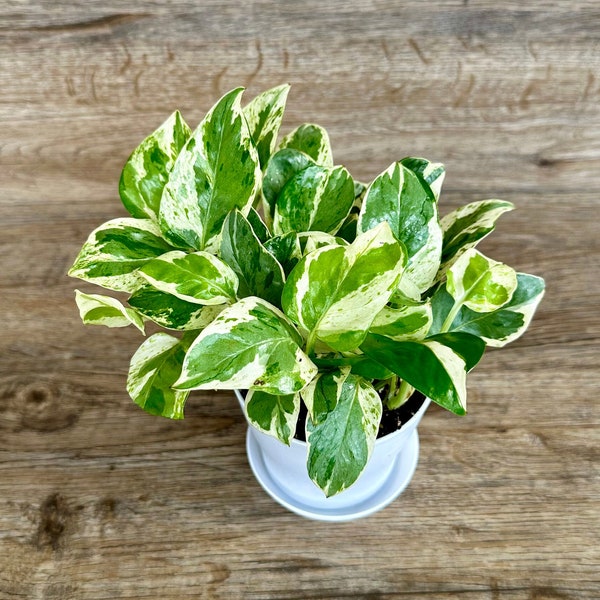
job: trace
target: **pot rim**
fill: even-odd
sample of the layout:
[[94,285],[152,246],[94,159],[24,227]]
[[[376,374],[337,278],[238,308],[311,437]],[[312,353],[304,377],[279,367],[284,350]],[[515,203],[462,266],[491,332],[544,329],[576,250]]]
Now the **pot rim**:
[[[376,439],[375,446],[399,436],[406,430],[415,419],[420,419],[423,415],[431,402],[430,398],[426,397],[416,413],[397,430]],[[234,389],[234,393],[240,404],[243,413],[249,426],[256,430],[256,431],[265,435],[269,435],[258,429],[248,420],[245,409],[245,399],[240,390]],[[307,448],[308,444],[306,441],[299,440],[294,437],[292,439],[289,447]],[[269,436],[276,440],[275,436]]]

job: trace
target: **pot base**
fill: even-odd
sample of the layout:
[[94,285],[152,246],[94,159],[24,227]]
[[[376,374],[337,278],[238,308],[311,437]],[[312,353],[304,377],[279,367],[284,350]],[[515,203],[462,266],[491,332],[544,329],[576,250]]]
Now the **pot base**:
[[[370,515],[386,506],[399,496],[409,483],[413,476],[418,462],[419,452],[419,437],[416,429],[414,430],[402,451],[397,457],[389,475],[378,489],[374,490],[372,495],[354,502],[351,500],[345,505],[332,506],[330,500],[323,495],[322,499],[309,502],[295,498],[282,488],[271,475],[266,467],[264,457],[255,436],[254,429],[249,426],[246,440],[247,454],[250,466],[257,480],[266,492],[276,501],[289,510],[303,517],[316,520],[335,522],[351,521]],[[348,493],[352,488],[342,493],[342,496]],[[336,501],[341,496],[334,496]]]

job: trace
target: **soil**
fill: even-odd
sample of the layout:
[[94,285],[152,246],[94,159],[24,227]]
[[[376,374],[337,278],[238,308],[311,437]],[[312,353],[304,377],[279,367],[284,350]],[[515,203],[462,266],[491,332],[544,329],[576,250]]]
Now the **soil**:
[[[425,396],[416,390],[405,404],[397,409],[389,410],[384,407],[377,438],[379,438],[394,432],[401,428],[403,424],[409,421],[418,411],[425,400]],[[305,424],[307,412],[305,405],[301,402],[301,407],[296,429],[295,438],[305,442]]]

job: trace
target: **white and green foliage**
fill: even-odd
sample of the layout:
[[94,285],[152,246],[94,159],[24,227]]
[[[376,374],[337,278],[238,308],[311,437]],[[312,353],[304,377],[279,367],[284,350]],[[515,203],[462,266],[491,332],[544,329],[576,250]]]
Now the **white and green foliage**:
[[442,164],[411,156],[395,162],[370,183],[356,182],[343,166],[335,165],[327,131],[317,125],[303,124],[278,141],[289,86],[282,85],[260,94],[243,107],[241,87],[221,97],[193,133],[177,111],[135,149],[125,164],[118,188],[130,217],[110,220],[91,232],[68,274],[122,294],[125,298],[75,292],[83,323],[120,327],[132,325],[143,333],[147,325],[172,331],[151,334],[132,357],[126,387],[133,400],[149,413],[179,420],[191,389],[247,389],[245,411],[250,424],[289,445],[298,430],[302,404],[306,407],[307,468],[309,475],[328,496],[349,487],[363,472],[375,443],[383,408],[396,409],[416,390],[457,415],[466,413],[466,375],[483,356],[486,346],[501,347],[521,336],[528,326],[545,290],[543,279],[516,271],[479,253],[474,247],[492,231],[499,216],[513,208],[509,202],[494,199],[471,203],[440,218],[438,206],[445,172]]

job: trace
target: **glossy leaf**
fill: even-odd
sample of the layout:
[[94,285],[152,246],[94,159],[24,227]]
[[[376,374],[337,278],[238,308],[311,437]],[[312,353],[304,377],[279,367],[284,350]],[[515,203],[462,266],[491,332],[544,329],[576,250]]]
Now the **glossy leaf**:
[[468,204],[452,212],[441,219],[441,224],[443,232],[442,273],[463,253],[474,246],[492,231],[498,218],[503,214],[514,209],[514,205],[510,202],[499,200],[485,200]]
[[163,333],[156,333],[143,342],[132,358],[127,379],[127,390],[134,402],[150,414],[163,416],[173,419],[183,419],[184,402],[190,392],[171,389],[180,374],[181,367],[186,351],[186,344],[173,336]]
[[376,439],[382,412],[382,400],[370,383],[358,376],[350,373],[349,368],[335,372],[322,374],[301,393],[311,416],[307,420],[306,426],[308,449],[307,467],[310,478],[330,497],[346,489],[356,481],[364,469],[370,457]]
[[450,348],[465,361],[465,367],[467,372],[473,369],[481,359],[484,353],[486,345],[484,341],[478,337],[467,333],[459,332],[446,332],[440,334],[434,335],[427,338],[428,342],[438,342]]
[[265,91],[254,98],[243,110],[244,115],[248,124],[250,133],[257,149],[261,165],[264,169],[277,144],[277,135],[283,118],[287,96],[290,87],[287,83]]
[[429,288],[434,280],[440,265],[442,242],[442,233],[438,220],[436,201],[429,187],[423,184],[413,172],[400,163],[395,163],[373,181],[367,190],[359,216],[358,231],[365,232],[382,222],[388,222],[397,239],[405,245],[408,253],[408,263],[400,286],[409,296],[414,297],[416,291],[422,292]]
[[462,415],[466,413],[466,361],[451,348],[435,340],[411,341],[395,341],[380,335],[369,334],[361,346],[361,350],[369,357],[388,368],[406,382],[438,404],[456,414]]
[[237,208],[244,213],[248,213],[262,180],[258,154],[240,106],[242,88],[238,88],[225,95],[211,110],[200,124],[178,156],[165,187],[160,206],[160,225],[167,239],[175,246],[199,250],[212,249],[218,246],[218,239],[224,219],[230,211]]
[[226,264],[216,256],[203,251],[187,254],[181,251],[172,251],[149,262],[140,269],[140,275],[155,288],[161,291],[175,296],[188,302],[206,305],[217,305],[235,301],[239,282],[235,272]]
[[289,446],[295,434],[300,408],[300,398],[299,394],[280,395],[267,393],[261,390],[249,390],[245,400],[245,412],[252,425],[261,431],[278,439]]
[[[487,313],[475,312],[464,306],[459,310],[449,327],[449,331],[470,333],[483,339],[490,347],[502,347],[520,337],[527,329],[536,310],[544,295],[545,284],[542,278],[522,273],[517,273],[517,286],[510,301],[497,310]],[[434,313],[434,321],[441,325],[454,302],[443,285],[432,298],[432,302]]]
[[298,235],[293,232],[271,238],[265,242],[264,246],[276,259],[282,267],[286,276],[290,273],[302,257],[302,252],[299,241]]
[[166,328],[176,330],[200,330],[207,326],[224,309],[226,305],[204,306],[183,300],[173,295],[160,291],[149,284],[145,284],[133,293],[127,302],[146,318]]
[[319,165],[327,167],[333,166],[333,157],[329,137],[325,129],[318,125],[314,124],[303,124],[294,130],[283,139],[279,148],[291,148],[303,152],[309,156]]
[[423,181],[429,186],[435,197],[438,202],[441,192],[441,188],[445,177],[445,169],[443,163],[433,163],[424,158],[406,157],[399,162],[416,174],[419,179]]
[[150,220],[127,218],[110,220],[93,231],[87,239],[69,272],[70,276],[82,279],[112,290],[131,292],[144,283],[138,272],[139,268],[151,260],[173,249],[165,242],[157,225]]
[[290,321],[277,309],[260,298],[248,297],[227,308],[207,327],[198,336],[190,348],[184,362],[182,374],[176,385],[177,389],[260,389],[268,393],[285,395],[296,393],[308,384],[317,373],[316,367],[301,349],[302,339]]
[[348,242],[342,238],[320,231],[309,231],[307,232],[302,232],[297,234],[302,256],[305,256],[318,249],[328,246],[347,246]]
[[394,308],[386,306],[377,314],[370,328],[370,332],[385,336],[395,340],[406,340],[423,339],[427,334],[432,322],[432,315],[431,306],[428,302],[422,304],[405,306],[401,308]]
[[258,296],[275,305],[279,305],[285,277],[282,267],[272,254],[264,248],[255,234],[248,220],[238,211],[233,211],[227,218],[223,227],[220,254],[222,260],[230,266],[239,278],[238,297]]
[[251,208],[246,217],[248,221],[252,227],[254,233],[261,243],[264,244],[267,240],[271,238],[270,232],[266,225],[263,221],[259,213],[253,208]]
[[501,307],[510,300],[517,285],[516,271],[506,265],[488,258],[473,248],[462,254],[447,273],[446,289],[454,299],[456,304],[463,305],[476,312],[490,312]]
[[321,231],[332,234],[338,230],[350,212],[354,199],[354,186],[351,176],[344,167],[327,168],[316,165],[312,165],[294,175],[285,185],[276,199],[273,224],[275,234],[281,234],[293,231],[300,232],[312,230]]
[[294,176],[308,167],[315,164],[313,160],[306,154],[300,151],[290,148],[286,148],[280,150],[273,155],[269,161],[264,175],[262,188],[265,216],[268,223],[272,222],[274,216],[277,199],[285,186]]
[[285,313],[296,323],[309,332],[309,343],[317,338],[339,351],[348,351],[356,349],[362,341],[376,314],[385,306],[401,274],[405,259],[404,252],[394,237],[387,223],[383,223],[375,228],[359,236],[353,244],[348,246],[326,246],[305,256],[290,274],[283,290],[282,303]]
[[179,153],[191,135],[191,130],[184,121],[179,111],[175,111],[162,125],[142,142],[133,152],[125,165],[120,178],[119,191],[121,199],[125,207],[133,217],[156,219],[158,214],[162,193],[170,172]]
[[84,324],[99,325],[103,325],[109,327],[124,327],[132,324],[144,334],[144,323],[142,317],[134,310],[125,307],[117,299],[103,295],[93,294],[87,294],[75,289],[76,297],[76,302],[80,312],[80,316]]

